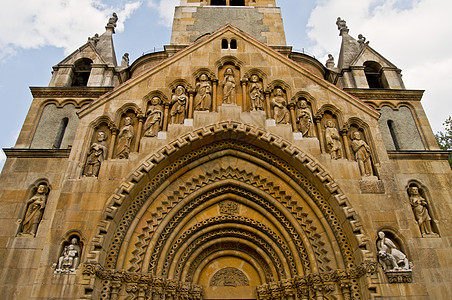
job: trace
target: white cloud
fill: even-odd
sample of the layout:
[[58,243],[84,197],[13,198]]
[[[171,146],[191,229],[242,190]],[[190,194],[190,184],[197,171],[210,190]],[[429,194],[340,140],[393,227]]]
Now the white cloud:
[[368,38],[372,47],[400,68],[407,88],[427,90],[422,102],[428,114],[431,124],[435,131],[440,130],[445,119],[452,111],[446,87],[452,80],[452,73],[448,72],[452,67],[452,40],[447,37],[452,36],[452,19],[449,15],[452,10],[452,1],[447,0],[319,0],[316,8],[312,11],[308,24],[308,35],[315,45],[309,50],[317,56],[325,58],[328,53],[338,56],[340,41],[335,21],[339,16],[346,20],[352,36],[356,37],[361,33]]
[[171,27],[173,19],[175,5],[176,6],[180,4],[180,0],[148,0],[148,6],[152,8],[157,9],[160,18],[159,23],[167,27]]
[[98,0],[23,0],[19,1],[7,1],[3,3],[0,15],[0,58],[12,55],[19,49],[37,48],[50,45],[65,49],[67,53],[80,46],[87,40],[88,36],[92,36],[97,32],[102,33],[109,17],[115,10],[119,17],[117,31],[122,31],[124,27],[124,21],[141,5],[141,1],[129,2],[116,7],[108,6]]

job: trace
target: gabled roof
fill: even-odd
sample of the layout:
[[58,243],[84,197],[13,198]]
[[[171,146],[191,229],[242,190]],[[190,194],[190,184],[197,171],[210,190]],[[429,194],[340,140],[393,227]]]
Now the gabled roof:
[[[367,58],[362,60],[366,61],[372,60],[378,62],[383,66],[381,67],[386,67],[397,68],[396,66],[384,57],[371,47],[368,45],[364,45],[364,46],[360,52],[356,57],[350,64],[352,66],[359,64],[358,62],[362,59],[361,58],[365,57]],[[369,55],[374,57],[374,59],[369,59]],[[380,63],[384,61],[384,64]]]
[[215,39],[228,32],[232,33],[241,38],[263,52],[287,66],[295,70],[307,78],[318,84],[325,86],[329,91],[334,93],[356,107],[364,111],[375,118],[379,118],[379,113],[359,99],[342,90],[324,79],[319,77],[300,65],[261,42],[235,27],[230,24],[227,24],[211,34],[201,38],[191,45],[178,52],[174,55],[164,60],[160,63],[123,83],[110,92],[104,95],[79,112],[79,116],[82,117],[121,93],[142,82],[170,65],[209,43]]

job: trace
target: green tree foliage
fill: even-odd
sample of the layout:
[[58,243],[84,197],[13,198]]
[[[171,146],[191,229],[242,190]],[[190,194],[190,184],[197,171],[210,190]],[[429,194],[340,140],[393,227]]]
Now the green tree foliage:
[[[435,136],[441,149],[448,150],[452,150],[452,118],[450,115],[443,124],[445,126],[445,130],[444,132],[442,131],[438,132]],[[452,169],[452,152],[449,156],[449,163]]]

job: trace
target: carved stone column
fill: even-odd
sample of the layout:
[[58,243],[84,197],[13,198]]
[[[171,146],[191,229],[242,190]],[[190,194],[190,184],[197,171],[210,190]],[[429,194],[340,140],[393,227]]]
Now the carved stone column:
[[270,98],[270,92],[265,92],[265,97],[266,113],[266,118],[268,119],[272,119],[271,107]]
[[350,287],[351,286],[349,282],[343,282],[339,284],[341,291],[344,300],[351,300],[351,296]]
[[288,106],[290,114],[290,119],[292,127],[293,132],[299,132],[296,120],[295,109],[295,103],[291,101],[290,100]]
[[119,130],[113,127],[111,128],[110,129],[112,134],[110,146],[109,145],[108,159],[112,159],[113,158],[113,154],[115,146],[117,135]]
[[145,284],[140,284],[138,285],[137,300],[146,300],[146,295],[147,285]]
[[138,152],[139,146],[141,140],[142,134],[143,124],[145,119],[145,115],[143,114],[138,114],[138,127],[137,131],[136,140],[134,146],[134,147],[132,150],[132,152]]
[[212,112],[217,112],[217,92],[218,80],[214,79],[215,80],[212,80],[213,85],[212,98]]
[[166,102],[162,105],[164,105],[164,111],[162,131],[166,132],[168,129],[169,110],[169,104],[170,103]]
[[322,118],[321,116],[315,116],[314,118],[314,122],[315,121],[318,133],[318,138],[320,143],[321,153],[326,153],[324,142],[324,138],[323,133],[321,126],[321,122]]
[[342,129],[340,132],[342,137],[343,145],[345,149],[345,153],[348,160],[350,160],[352,159],[351,156],[349,143],[347,135],[348,134],[348,130],[346,129]]
[[188,114],[187,118],[189,119],[193,119],[194,103],[194,91],[192,90],[190,90],[188,91],[189,95],[188,112]]
[[242,112],[245,111],[246,111],[247,103],[247,98],[246,87],[247,79],[243,79],[241,80],[242,90]]
[[119,281],[114,281],[111,283],[110,300],[117,300],[119,295],[119,293],[121,286],[121,282]]

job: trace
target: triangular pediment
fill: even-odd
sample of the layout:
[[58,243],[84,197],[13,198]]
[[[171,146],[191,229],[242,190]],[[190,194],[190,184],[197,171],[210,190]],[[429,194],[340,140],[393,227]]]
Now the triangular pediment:
[[92,60],[94,64],[107,64],[107,62],[103,59],[101,55],[94,45],[91,42],[87,42],[79,48],[73,52],[60,62],[56,66],[63,65],[73,65],[78,59],[83,58],[88,58]]
[[[201,38],[191,45],[127,81],[111,92],[104,95],[80,112],[81,118],[110,101],[118,100],[122,102],[128,100],[139,101],[149,93],[157,89],[169,99],[173,85],[179,80],[186,82],[186,87],[190,89],[196,85],[196,71],[203,69],[215,75],[217,80],[222,80],[219,75],[219,70],[225,65],[235,65],[240,74],[237,84],[237,92],[243,92],[240,85],[247,81],[247,76],[253,72],[258,73],[263,80],[264,89],[273,88],[277,85],[287,88],[287,97],[289,101],[301,94],[306,95],[313,99],[327,99],[332,104],[342,107],[352,107],[374,118],[378,118],[378,113],[363,102],[340,89],[313,72],[250,36],[232,25],[228,24],[217,31]],[[238,44],[238,49],[222,49],[222,40],[230,41],[234,39]],[[221,89],[221,82],[218,82],[218,89]]]
[[363,66],[365,62],[369,61],[373,61],[378,63],[382,66],[380,67],[391,68],[397,68],[397,67],[384,57],[368,45],[364,45],[361,51],[357,56],[350,64],[350,66]]

